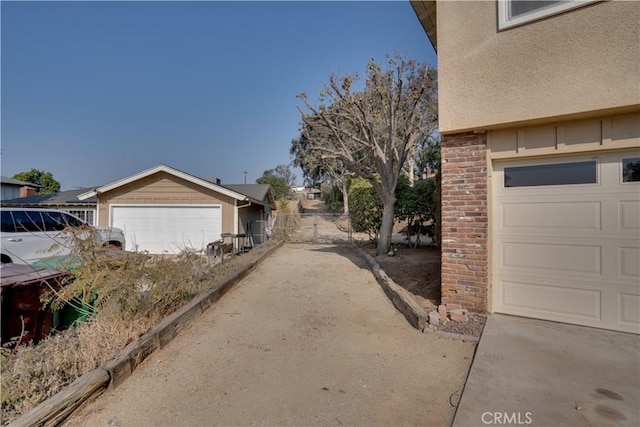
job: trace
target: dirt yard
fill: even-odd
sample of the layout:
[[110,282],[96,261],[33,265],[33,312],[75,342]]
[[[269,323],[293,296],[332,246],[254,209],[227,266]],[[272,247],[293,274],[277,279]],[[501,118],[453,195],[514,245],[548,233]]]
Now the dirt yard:
[[[398,284],[412,293],[416,302],[428,312],[434,310],[440,302],[440,250],[433,246],[428,246],[424,244],[417,248],[411,248],[405,244],[396,244],[397,251],[395,256],[381,256],[375,258],[383,270]],[[308,214],[325,214],[329,212],[323,200],[312,200],[302,199],[303,213]],[[335,234],[335,226],[330,220],[326,221],[318,220],[318,227],[323,227],[318,233],[323,235]],[[364,235],[357,236],[370,255],[375,256],[375,249],[371,244],[367,244],[368,237]],[[397,231],[403,228],[405,224],[396,224],[393,231]],[[303,221],[308,219],[303,217]]]
[[364,425],[369,426],[450,425],[474,352],[475,344],[422,333],[411,327],[386,296],[361,258],[347,246],[288,244],[277,251],[168,345],[148,358],[120,387],[109,391],[68,423],[73,426],[213,425]]
[[[440,274],[441,254],[439,248],[424,242],[430,242],[429,237],[423,236],[421,246],[414,248],[409,246],[404,235],[399,234],[406,224],[396,222],[392,240],[397,251],[394,256],[376,256],[375,247],[370,243],[367,235],[363,233],[357,233],[353,236],[354,240],[372,255],[385,273],[396,283],[409,291],[415,301],[428,313],[436,309],[441,302],[441,278]],[[348,226],[346,216],[339,217],[328,215],[326,206],[322,200],[310,200],[302,199],[303,213],[298,230],[294,236],[295,240],[304,242],[311,241],[313,235],[316,242],[327,243],[348,242],[348,236],[344,231]],[[430,325],[428,330],[435,331],[450,332],[458,334],[480,337],[486,322],[486,316],[482,314],[471,313],[467,322],[454,322],[444,319],[438,326]]]

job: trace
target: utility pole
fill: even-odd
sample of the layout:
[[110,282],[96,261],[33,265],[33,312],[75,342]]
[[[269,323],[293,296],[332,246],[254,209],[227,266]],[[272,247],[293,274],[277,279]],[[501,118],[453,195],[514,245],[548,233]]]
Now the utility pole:
[[244,172],[244,184],[246,185],[247,182],[246,181],[247,173],[249,172],[245,171]]

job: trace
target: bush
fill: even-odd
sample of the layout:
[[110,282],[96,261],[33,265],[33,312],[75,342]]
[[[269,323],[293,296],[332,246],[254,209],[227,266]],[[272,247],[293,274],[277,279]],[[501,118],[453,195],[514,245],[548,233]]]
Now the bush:
[[286,240],[298,228],[300,221],[300,212],[301,206],[300,201],[297,201],[293,204],[285,199],[280,199],[278,202],[278,211],[275,219],[274,230],[273,234],[275,239],[282,240]]
[[370,241],[375,244],[377,243],[382,222],[383,207],[378,195],[372,185],[366,180],[362,178],[354,178],[351,182],[348,192],[349,202],[349,215],[354,232],[366,232],[369,236]]
[[416,248],[420,243],[420,235],[423,234],[428,236],[435,241],[437,202],[437,185],[434,178],[415,182],[414,187],[409,186],[407,179],[403,177],[400,181],[397,188],[396,193],[397,200],[395,210],[396,217],[400,220],[407,220],[407,238],[409,242],[412,235],[416,235]]
[[343,207],[344,203],[343,195],[340,186],[334,183],[326,185],[322,190],[322,196],[323,200],[328,207],[330,211],[334,212],[339,210]]

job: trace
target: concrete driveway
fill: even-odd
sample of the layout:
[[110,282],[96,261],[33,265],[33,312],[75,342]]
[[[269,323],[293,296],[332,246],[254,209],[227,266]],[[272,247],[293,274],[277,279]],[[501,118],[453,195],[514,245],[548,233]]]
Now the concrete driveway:
[[512,425],[553,426],[640,426],[640,336],[631,334],[503,315],[491,315],[485,327],[454,421],[453,426]]

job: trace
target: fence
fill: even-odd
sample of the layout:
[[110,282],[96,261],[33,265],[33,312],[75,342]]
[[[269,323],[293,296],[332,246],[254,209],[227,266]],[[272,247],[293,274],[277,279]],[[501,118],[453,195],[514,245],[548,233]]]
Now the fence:
[[273,228],[274,235],[285,237],[289,242],[300,243],[339,244],[346,244],[362,238],[359,234],[355,235],[352,231],[350,219],[347,215],[341,213],[337,214],[329,213],[294,213],[292,214],[278,214],[275,220]]

